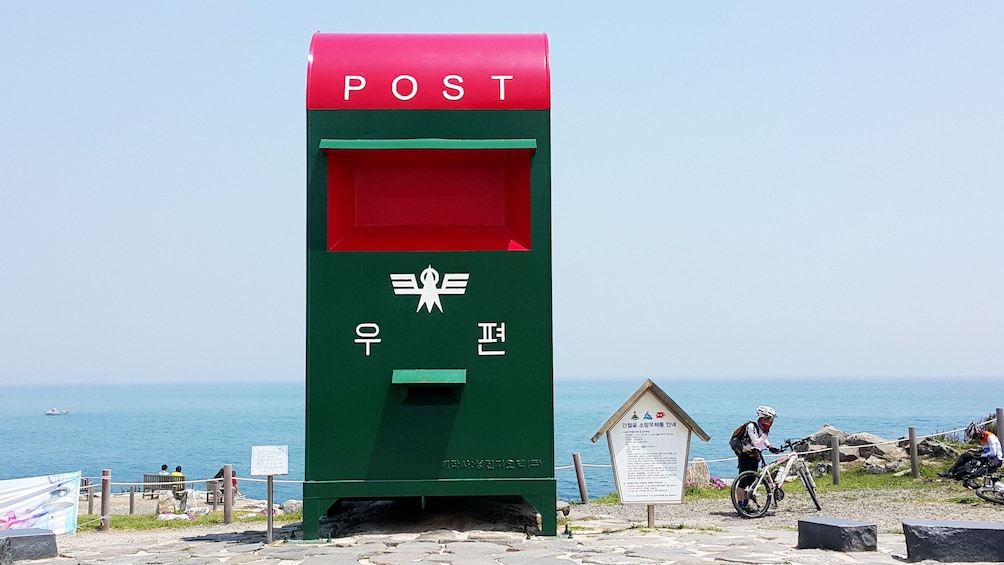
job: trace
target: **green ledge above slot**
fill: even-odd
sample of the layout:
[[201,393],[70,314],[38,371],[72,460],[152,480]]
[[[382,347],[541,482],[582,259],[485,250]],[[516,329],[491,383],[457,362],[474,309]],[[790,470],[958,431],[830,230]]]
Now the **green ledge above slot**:
[[392,384],[466,384],[466,369],[413,369],[405,370],[399,369],[393,371],[392,380]]
[[416,149],[454,150],[528,150],[535,151],[537,147],[536,139],[429,139],[320,139],[319,149],[324,150],[393,150]]

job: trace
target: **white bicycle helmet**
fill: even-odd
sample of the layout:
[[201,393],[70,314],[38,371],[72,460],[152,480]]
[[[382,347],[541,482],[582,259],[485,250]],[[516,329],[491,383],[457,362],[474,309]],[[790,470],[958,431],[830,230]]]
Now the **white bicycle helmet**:
[[773,408],[769,406],[762,405],[757,407],[756,411],[758,418],[763,418],[772,419],[776,418],[776,412]]

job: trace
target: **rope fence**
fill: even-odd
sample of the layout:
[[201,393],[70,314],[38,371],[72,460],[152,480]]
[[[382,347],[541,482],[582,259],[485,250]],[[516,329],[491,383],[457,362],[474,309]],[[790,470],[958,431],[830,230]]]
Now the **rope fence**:
[[[134,496],[138,489],[142,493],[176,489],[185,490],[188,485],[207,484],[207,492],[222,483],[224,494],[223,498],[225,517],[229,515],[235,493],[231,481],[216,478],[155,482],[111,482],[110,470],[106,470],[100,479],[100,492],[112,492],[112,487],[127,487],[130,498],[130,514],[134,513]],[[919,477],[917,445],[922,440],[963,432],[966,428],[959,428],[920,436],[916,435],[914,427],[910,426],[907,438],[902,438],[869,444],[840,446],[837,437],[833,435],[831,446],[823,448],[798,452],[800,456],[831,453],[833,484],[839,484],[840,465],[839,458],[840,450],[847,448],[859,449],[893,444],[898,445],[907,440],[911,463],[911,471],[914,478]],[[577,476],[577,480],[582,504],[588,502],[584,468],[612,468],[611,464],[582,463],[579,453],[573,453],[573,465],[558,466],[554,468],[555,472],[575,469]],[[89,516],[94,514],[93,505],[97,484],[91,481],[96,477],[82,477],[80,489],[87,496]],[[1004,409],[996,408],[996,418],[978,423],[984,425],[996,422],[998,432],[1004,428]],[[102,529],[107,529],[106,525],[110,515],[106,505],[109,497],[101,497],[102,509],[98,520],[103,521]],[[723,463],[738,460],[737,456],[719,459],[702,460],[706,463]],[[304,480],[282,480],[273,478],[273,483],[302,485]],[[269,482],[264,478],[238,478],[246,482]],[[214,496],[212,505],[215,512],[219,496]],[[688,466],[694,464],[695,458],[688,461]],[[239,479],[229,474],[229,468],[226,477]]]
[[[840,468],[839,454],[841,449],[850,448],[857,449],[894,444],[898,446],[904,441],[908,442],[908,448],[911,461],[911,476],[916,479],[919,475],[919,466],[917,448],[917,444],[924,439],[935,438],[966,431],[965,427],[920,436],[916,435],[914,426],[909,426],[907,437],[868,444],[840,446],[837,437],[833,435],[831,446],[823,448],[799,452],[799,456],[815,454],[831,453],[831,474],[834,486],[839,484]],[[596,464],[582,463],[578,453],[573,453],[573,465],[555,467],[555,471],[562,471],[574,469],[576,473],[581,503],[587,503],[588,499],[584,473],[584,468],[611,468],[612,464]],[[996,408],[996,417],[977,423],[981,426],[996,422],[998,433],[1004,428],[1004,409]],[[702,460],[706,463],[723,463],[738,460],[738,456],[720,459]],[[695,459],[691,459],[688,463],[688,467],[693,464]]]

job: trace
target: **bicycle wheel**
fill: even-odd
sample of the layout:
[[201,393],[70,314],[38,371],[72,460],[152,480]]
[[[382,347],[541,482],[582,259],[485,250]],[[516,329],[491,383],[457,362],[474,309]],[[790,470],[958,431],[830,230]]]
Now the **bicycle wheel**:
[[800,477],[804,486],[809,494],[817,510],[821,510],[821,506],[815,489],[815,485],[813,477],[804,464],[801,461],[798,467],[798,474]]
[[[768,511],[772,498],[772,493],[768,484],[769,480],[760,480],[759,475],[753,471],[744,471],[737,476],[731,487],[731,497],[733,505],[739,515],[745,518],[755,518],[763,516]],[[746,506],[741,505],[736,494],[740,491],[744,491]],[[749,483],[742,487],[738,487],[742,483]]]
[[983,499],[993,503],[1004,504],[1004,492],[994,486],[985,486],[976,488],[975,491],[976,495]]

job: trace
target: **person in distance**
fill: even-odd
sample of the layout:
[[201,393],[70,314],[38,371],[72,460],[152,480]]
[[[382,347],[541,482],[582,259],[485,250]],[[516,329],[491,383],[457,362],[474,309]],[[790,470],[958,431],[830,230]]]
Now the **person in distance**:
[[971,422],[965,432],[966,439],[979,441],[982,449],[974,449],[964,452],[948,470],[940,473],[939,476],[963,481],[964,485],[970,489],[974,487],[973,479],[995,470],[1001,466],[1004,456],[999,438],[994,434],[988,431],[982,426]]
[[[769,406],[761,405],[756,408],[757,419],[746,424],[745,430],[741,435],[740,442],[740,451],[738,455],[738,465],[739,473],[746,471],[757,471],[759,465],[762,449],[767,448],[772,453],[778,454],[781,450],[772,446],[769,441],[768,435],[777,414],[775,410]],[[746,507],[745,492],[742,488],[737,491],[737,497],[740,506]],[[749,481],[744,479],[744,484],[739,484],[738,487],[746,487]]]

